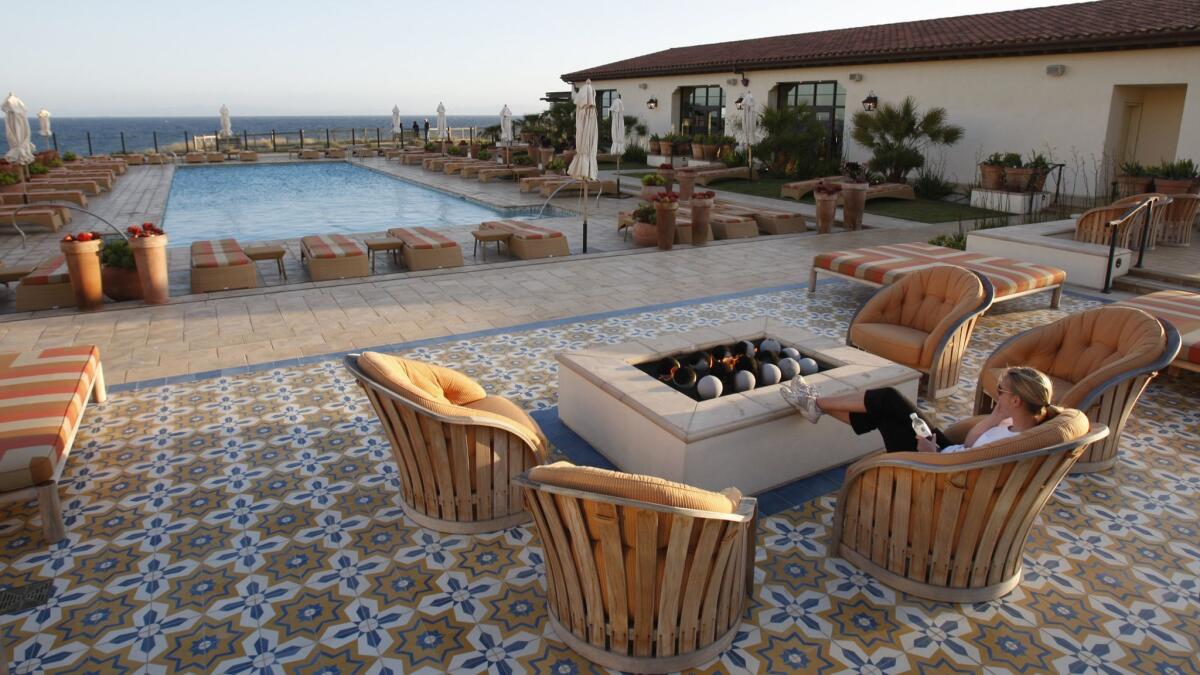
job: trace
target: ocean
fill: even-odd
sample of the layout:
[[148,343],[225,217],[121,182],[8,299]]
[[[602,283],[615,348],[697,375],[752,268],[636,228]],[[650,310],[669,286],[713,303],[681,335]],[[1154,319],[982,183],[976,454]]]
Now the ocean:
[[[182,150],[187,132],[188,137],[215,135],[220,126],[219,115],[200,117],[54,117],[51,121],[54,137],[40,137],[37,118],[30,119],[34,145],[39,150],[56,148],[61,152],[71,151],[82,155],[89,154],[117,152],[124,150],[129,152],[153,150],[156,142],[160,150]],[[279,144],[298,144],[299,132],[303,131],[305,142],[325,142],[328,128],[330,139],[346,143],[354,140],[361,143],[365,131],[368,141],[376,140],[376,128],[383,140],[391,140],[391,116],[294,116],[230,117],[235,136],[257,135],[257,142],[264,146],[270,143],[270,135],[273,130]],[[447,124],[452,128],[476,127],[480,128],[500,124],[498,115],[447,115]],[[436,113],[426,115],[400,115],[407,134],[411,133],[412,122],[417,121],[423,132],[424,119],[428,118],[432,129],[436,124]],[[9,149],[4,134],[0,133],[0,156]]]

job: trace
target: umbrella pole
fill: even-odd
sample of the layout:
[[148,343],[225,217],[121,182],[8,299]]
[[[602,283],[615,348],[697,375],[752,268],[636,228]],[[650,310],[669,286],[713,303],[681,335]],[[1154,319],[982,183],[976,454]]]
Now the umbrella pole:
[[588,184],[586,179],[584,179],[584,184],[582,193],[583,197],[583,246],[582,250],[585,255],[587,253],[588,231]]
[[619,198],[621,194],[620,179],[621,174],[620,172],[621,156],[622,155],[618,154],[617,159],[617,168],[616,172],[617,176],[616,192],[616,196]]

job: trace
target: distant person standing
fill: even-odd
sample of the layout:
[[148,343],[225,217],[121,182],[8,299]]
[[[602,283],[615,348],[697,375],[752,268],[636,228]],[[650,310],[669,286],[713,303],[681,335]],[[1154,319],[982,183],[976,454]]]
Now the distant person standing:
[[420,130],[418,122],[415,119],[412,124],[412,128],[413,134],[414,139],[420,139]]
[[428,118],[424,118],[424,138],[426,143],[430,142],[429,141],[429,130],[430,126]]

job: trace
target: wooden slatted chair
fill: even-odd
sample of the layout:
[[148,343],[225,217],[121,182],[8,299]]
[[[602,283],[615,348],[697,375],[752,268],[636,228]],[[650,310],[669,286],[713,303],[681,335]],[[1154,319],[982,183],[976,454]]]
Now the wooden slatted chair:
[[1173,202],[1173,198],[1163,193],[1143,193],[1119,199],[1111,204],[1112,206],[1129,208],[1148,201],[1151,206],[1144,217],[1138,220],[1138,225],[1131,230],[1127,247],[1133,249],[1137,249],[1141,246],[1142,228],[1148,225],[1149,229],[1146,240],[1146,249],[1151,250],[1155,249],[1163,228],[1168,209]]
[[962,359],[977,320],[991,305],[995,295],[993,286],[985,276],[954,265],[934,265],[908,273],[891,284],[880,289],[862,306],[851,321],[848,329],[847,344],[920,371],[925,375],[927,386],[927,398],[934,400],[957,389]]
[[475,381],[449,369],[374,352],[347,355],[343,363],[364,389],[389,439],[401,478],[401,495],[406,514],[422,527],[446,533],[469,534],[502,530],[528,521],[531,515],[522,508],[521,491],[511,485],[514,478],[545,460],[550,446],[536,423],[520,407],[501,397],[488,395]]
[[1073,468],[1073,474],[1106,470],[1117,462],[1120,437],[1126,422],[1141,394],[1159,371],[1168,367],[1180,350],[1181,337],[1175,327],[1139,309],[1129,307],[1107,306],[1080,312],[1014,336],[997,347],[981,368],[976,390],[975,415],[992,411],[998,380],[1009,366],[1030,366],[1049,376],[1053,385],[1053,404],[1082,410],[1094,421],[1105,425],[1112,431],[1105,440],[1088,448]]
[[[1003,597],[1019,584],[1022,572],[1022,555],[1032,523],[1084,448],[1109,434],[1104,424],[1089,423],[1083,412],[1066,408],[1053,418],[1019,435],[958,453],[944,454],[912,452],[878,453],[851,464],[839,494],[832,533],[833,554],[842,557],[889,586],[909,594],[941,602],[972,603]],[[980,416],[958,422],[944,433],[953,441],[961,441]]]
[[537,467],[518,479],[545,550],[549,622],[556,635],[575,652],[606,668],[639,673],[671,672],[696,667],[716,657],[732,643],[752,596],[757,502],[733,491],[714,493],[665,480],[561,463]]
[[1200,209],[1200,196],[1193,194],[1177,194],[1171,196],[1172,202],[1165,207],[1162,228],[1159,232],[1158,243],[1169,246],[1190,246],[1192,234],[1196,221],[1196,217]]
[[1091,209],[1085,212],[1076,220],[1074,240],[1076,241],[1109,246],[1112,229],[1117,231],[1117,246],[1130,249],[1130,240],[1133,233],[1139,227],[1139,223],[1146,217],[1147,209],[1135,210],[1127,206],[1108,205]]

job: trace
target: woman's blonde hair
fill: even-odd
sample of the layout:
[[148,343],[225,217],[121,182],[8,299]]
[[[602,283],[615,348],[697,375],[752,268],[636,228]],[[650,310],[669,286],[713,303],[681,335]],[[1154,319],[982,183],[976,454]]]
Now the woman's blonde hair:
[[1027,410],[1040,420],[1052,408],[1053,386],[1049,377],[1037,369],[1029,367],[1009,367],[1005,372],[1000,382],[1007,385],[1008,392],[1018,396]]

